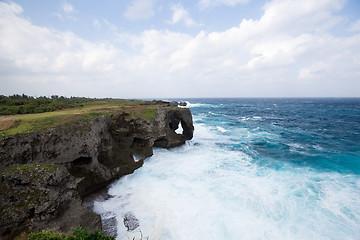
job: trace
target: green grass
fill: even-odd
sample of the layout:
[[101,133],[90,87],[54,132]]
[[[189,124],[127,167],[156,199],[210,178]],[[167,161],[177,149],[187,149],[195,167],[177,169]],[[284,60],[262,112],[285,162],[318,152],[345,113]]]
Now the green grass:
[[140,118],[146,120],[153,120],[156,116],[157,112],[160,107],[159,105],[137,105],[135,106],[128,106],[121,109],[125,112],[128,113],[131,118],[131,119],[135,119]]
[[[100,231],[102,230],[98,230],[94,232],[89,232],[88,228],[83,228],[79,226],[75,228],[72,228],[73,234],[66,234],[51,230],[44,230],[40,232],[36,233],[31,233],[27,235],[23,233],[16,238],[14,239],[17,240],[116,240],[115,237],[111,236],[105,235]],[[143,237],[141,230],[140,232],[141,236],[138,238],[132,238],[132,240],[142,240],[146,239],[149,240],[149,237]]]
[[78,228],[72,229],[74,234],[73,235],[60,233],[55,231],[50,231],[52,230],[46,231],[44,230],[38,233],[31,233],[25,238],[18,238],[17,240],[23,239],[24,240],[77,240],[115,240],[115,238],[111,236],[107,236],[102,234],[103,233],[99,230],[98,230],[94,232],[88,232],[88,228],[76,227]]
[[1,174],[4,176],[9,176],[19,173],[23,174],[23,172],[34,170],[37,170],[34,172],[40,172],[42,173],[47,172],[51,174],[51,173],[55,172],[58,167],[59,169],[59,165],[55,164],[47,164],[34,163],[30,164],[25,164],[21,165],[17,164],[12,165],[9,167],[5,169],[5,171]]
[[153,119],[155,118],[155,114],[157,109],[146,109],[144,113],[145,117],[148,119]]
[[33,132],[37,132],[56,127],[68,124],[72,122],[81,120],[88,122],[92,119],[102,115],[110,115],[117,112],[123,112],[127,113],[131,119],[135,119],[140,118],[146,120],[152,120],[156,117],[157,111],[162,105],[143,105],[144,101],[138,100],[115,100],[108,101],[104,100],[100,101],[95,101],[96,104],[89,104],[85,106],[77,108],[73,108],[49,112],[33,114],[23,114],[3,116],[1,119],[14,118],[18,119],[16,124],[8,129],[0,131],[0,139],[17,134],[25,134]]
[[6,96],[0,95],[0,115],[28,114],[37,113],[50,112],[58,110],[81,107],[94,104],[103,104],[107,103],[120,104],[140,104],[145,102],[141,100],[115,99],[107,98],[103,99],[99,99],[80,97],[74,97],[68,98],[61,96],[60,97],[55,95],[50,98],[45,96],[36,98],[31,96],[24,95],[18,95],[16,94],[12,96]]
[[41,113],[37,114],[26,114],[12,115],[3,117],[3,119],[10,118],[15,118],[19,119],[18,123],[14,126],[6,130],[0,131],[0,139],[9,136],[17,134],[23,134],[40,131],[47,129],[56,127],[70,123],[75,121],[82,120],[88,121],[96,117],[103,115],[108,115],[113,112],[121,109],[121,105],[117,104],[112,104],[104,103],[106,104],[90,105],[80,108],[75,108],[62,110],[58,111]]

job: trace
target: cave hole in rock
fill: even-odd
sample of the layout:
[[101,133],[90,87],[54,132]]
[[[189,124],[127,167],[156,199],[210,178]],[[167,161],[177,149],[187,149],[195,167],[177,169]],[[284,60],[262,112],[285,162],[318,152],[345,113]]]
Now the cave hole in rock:
[[182,122],[179,122],[178,127],[175,131],[175,133],[182,135],[184,130],[183,131]]
[[86,165],[87,165],[91,163],[92,159],[91,157],[80,157],[76,159],[71,163],[75,166]]
[[163,138],[156,139],[154,143],[154,147],[167,147],[168,141],[166,138],[162,137]]
[[176,114],[175,114],[170,117],[169,125],[170,129],[172,129],[175,133],[179,135],[183,135],[184,133],[183,126],[184,128],[183,121],[182,122],[181,117]]
[[133,144],[132,142],[133,147],[134,145],[143,147],[146,146],[147,146],[148,142],[148,140],[146,139],[138,138],[134,137],[136,138],[133,138]]

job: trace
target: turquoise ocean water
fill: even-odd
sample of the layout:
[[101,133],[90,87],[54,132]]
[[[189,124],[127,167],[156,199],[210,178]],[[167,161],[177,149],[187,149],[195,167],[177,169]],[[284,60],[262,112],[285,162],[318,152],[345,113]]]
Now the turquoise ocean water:
[[[109,193],[112,197],[104,201],[95,201],[94,211],[102,215],[103,219],[116,218],[118,239],[139,239],[142,233],[144,239],[195,239],[360,239],[360,99],[328,99],[186,99],[193,115],[195,129],[194,138],[185,145],[171,150],[161,149],[154,149],[154,156],[145,160],[144,166],[131,175],[126,176],[113,183],[109,189]],[[124,216],[130,212],[138,221],[139,228],[128,232],[123,223]]]

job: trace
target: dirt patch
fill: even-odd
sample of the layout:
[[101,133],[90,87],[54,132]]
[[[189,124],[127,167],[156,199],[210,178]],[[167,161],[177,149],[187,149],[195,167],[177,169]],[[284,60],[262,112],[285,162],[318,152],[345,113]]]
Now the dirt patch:
[[14,126],[18,123],[20,119],[19,118],[9,117],[0,117],[0,131],[6,130]]

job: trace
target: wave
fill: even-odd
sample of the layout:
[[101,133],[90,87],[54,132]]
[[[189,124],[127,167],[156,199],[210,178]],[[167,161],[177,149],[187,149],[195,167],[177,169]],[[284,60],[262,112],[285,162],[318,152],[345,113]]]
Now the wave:
[[192,103],[188,101],[184,101],[188,104],[187,105],[186,107],[193,108],[198,108],[202,107],[207,108],[218,108],[223,106],[223,104],[217,104],[201,103]]
[[[267,118],[259,114],[253,114],[244,122],[238,121],[243,117],[235,115],[228,118],[232,112],[223,117],[216,110],[209,112],[208,105],[194,105],[195,137],[185,145],[174,149],[154,149],[154,155],[146,160],[143,167],[113,183],[109,190],[110,199],[94,202],[94,211],[102,215],[103,220],[116,218],[118,239],[139,239],[142,233],[144,238],[165,240],[200,239],[360,239],[360,210],[358,202],[360,198],[360,180],[357,174],[344,174],[324,168],[316,168],[304,161],[299,164],[290,160],[297,156],[302,160],[311,158],[307,155],[313,151],[322,157],[326,157],[326,145],[319,145],[309,141],[315,137],[302,128],[266,125],[259,120]],[[123,221],[130,212],[138,222],[139,227],[129,232]],[[225,111],[226,105],[220,111]]]
[[217,125],[217,130],[223,133],[227,132],[227,130],[222,127],[218,126]]

